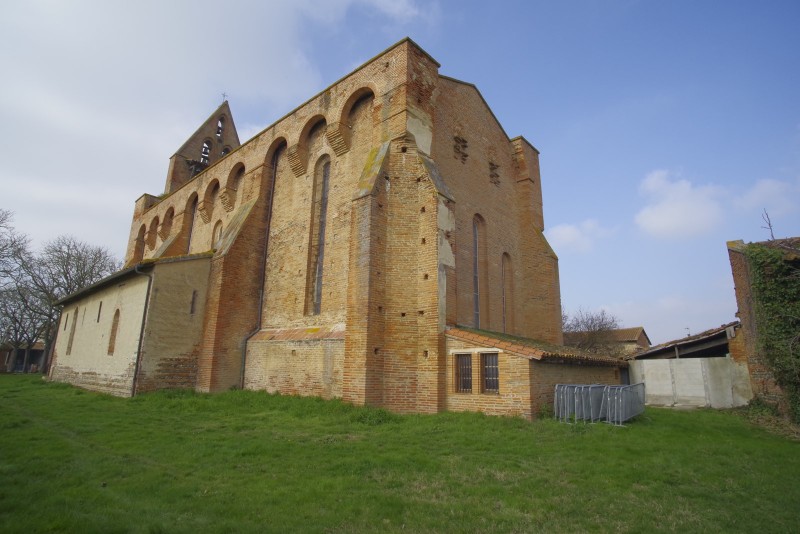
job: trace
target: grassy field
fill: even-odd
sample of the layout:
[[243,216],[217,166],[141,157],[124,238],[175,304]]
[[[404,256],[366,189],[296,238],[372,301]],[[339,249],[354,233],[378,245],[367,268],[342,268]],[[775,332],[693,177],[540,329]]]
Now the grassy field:
[[688,412],[652,409],[624,428],[605,425],[573,425],[466,414],[400,416],[374,409],[353,407],[343,403],[239,391],[216,395],[157,393],[130,399],[113,398],[42,381],[40,377],[1,375],[0,380],[0,531],[5,532],[384,532],[577,532],[581,531],[788,532],[800,529],[800,443],[757,429],[737,414],[702,410]]

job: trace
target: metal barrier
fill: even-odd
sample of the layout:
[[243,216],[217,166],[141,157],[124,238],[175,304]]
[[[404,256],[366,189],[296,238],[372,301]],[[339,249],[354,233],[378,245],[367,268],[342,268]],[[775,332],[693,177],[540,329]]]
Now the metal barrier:
[[606,386],[603,395],[603,404],[607,422],[616,425],[621,425],[626,421],[644,412],[645,396],[645,386],[643,382],[637,384],[622,386]]
[[625,386],[618,386],[571,384],[556,384],[555,389],[554,416],[558,421],[567,422],[588,421],[593,423],[604,420],[610,424],[621,425],[626,421],[644,412],[645,387],[643,383],[633,385]]
[[602,420],[602,409],[603,393],[605,386],[599,385],[560,384],[555,386],[556,400],[554,404],[555,418],[564,422],[580,420],[594,422]]

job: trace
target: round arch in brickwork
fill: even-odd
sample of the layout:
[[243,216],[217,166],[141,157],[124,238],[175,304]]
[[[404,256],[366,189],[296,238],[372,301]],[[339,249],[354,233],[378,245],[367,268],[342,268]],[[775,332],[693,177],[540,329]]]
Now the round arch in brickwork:
[[174,208],[170,206],[165,213],[159,231],[159,235],[162,239],[166,239],[170,234],[172,230],[174,219]]
[[370,83],[357,89],[348,97],[343,106],[338,118],[340,123],[345,124],[349,124],[349,115],[355,105],[362,100],[370,97],[375,98],[376,92]]
[[245,171],[245,167],[243,163],[239,162],[231,170],[226,180],[220,196],[220,200],[223,206],[226,211],[232,211],[236,203],[237,199],[243,199],[243,191],[240,191],[243,186]]
[[143,224],[139,229],[134,245],[134,250],[132,259],[132,263],[137,263],[143,260],[145,243],[146,225]]
[[159,224],[159,217],[155,216],[151,221],[147,235],[146,240],[147,246],[149,250],[153,250],[157,241]]
[[197,193],[193,192],[186,201],[184,208],[182,219],[182,233],[185,234],[185,252],[189,253],[191,246],[191,240],[194,229],[196,214],[198,210],[199,198]]
[[241,186],[244,175],[246,171],[245,166],[242,162],[238,162],[232,169],[228,175],[225,186],[226,189],[232,189],[238,191],[239,187]]

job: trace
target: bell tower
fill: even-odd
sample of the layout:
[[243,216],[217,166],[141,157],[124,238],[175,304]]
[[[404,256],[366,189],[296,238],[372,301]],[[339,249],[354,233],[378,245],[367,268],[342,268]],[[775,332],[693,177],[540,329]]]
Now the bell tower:
[[165,188],[165,193],[170,193],[179,188],[190,180],[196,175],[215,163],[226,155],[240,146],[240,142],[227,100],[225,100],[171,157]]

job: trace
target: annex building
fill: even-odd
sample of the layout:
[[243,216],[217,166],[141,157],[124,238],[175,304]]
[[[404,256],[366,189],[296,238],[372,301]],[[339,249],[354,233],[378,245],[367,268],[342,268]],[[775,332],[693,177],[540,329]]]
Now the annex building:
[[545,240],[538,152],[524,137],[509,138],[474,85],[439,74],[439,64],[410,39],[404,39],[307,101],[241,146],[227,102],[223,103],[171,158],[163,195],[144,195],[136,201],[123,270],[64,300],[50,378],[125,397],[160,388],[193,388],[207,393],[235,387],[333,398],[405,412],[472,410],[530,417],[551,400],[555,383],[618,383],[623,362],[562,347],[558,259]]

